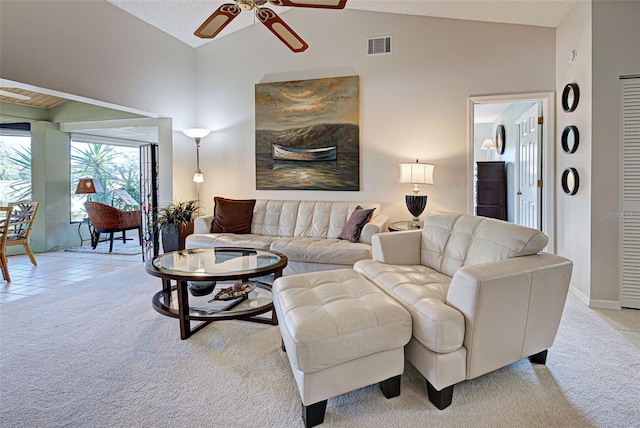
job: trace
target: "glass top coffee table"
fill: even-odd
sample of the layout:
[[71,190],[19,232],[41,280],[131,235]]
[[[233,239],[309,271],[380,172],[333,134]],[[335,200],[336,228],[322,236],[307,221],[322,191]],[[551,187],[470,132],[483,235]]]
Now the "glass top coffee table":
[[[276,252],[262,249],[227,247],[182,250],[163,254],[147,262],[145,266],[146,272],[162,279],[162,289],[152,297],[152,307],[161,314],[179,319],[181,339],[186,339],[213,321],[222,320],[237,319],[277,325],[270,284],[254,279],[271,274],[276,278],[280,277],[287,264],[287,256]],[[198,325],[191,329],[190,321],[203,321]],[[257,316],[271,311],[271,318]]]

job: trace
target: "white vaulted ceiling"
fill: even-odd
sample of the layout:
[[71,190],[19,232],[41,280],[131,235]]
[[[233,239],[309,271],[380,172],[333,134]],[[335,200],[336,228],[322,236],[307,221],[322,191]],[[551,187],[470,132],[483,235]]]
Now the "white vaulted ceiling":
[[[556,27],[579,0],[348,0],[346,8],[349,9],[470,20],[552,27]],[[220,1],[204,0],[106,0],[114,5],[191,46],[196,47],[212,41],[194,37],[193,32],[223,3],[233,3],[233,0]],[[220,37],[254,24],[254,13],[244,12],[236,18],[220,33]],[[276,13],[281,15],[290,8],[270,5]],[[306,9],[309,13],[313,13],[313,9]],[[286,15],[282,18],[286,21]]]

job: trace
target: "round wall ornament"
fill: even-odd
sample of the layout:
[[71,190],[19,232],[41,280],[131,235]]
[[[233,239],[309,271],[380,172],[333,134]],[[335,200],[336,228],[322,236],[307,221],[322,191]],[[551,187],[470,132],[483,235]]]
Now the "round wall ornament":
[[562,103],[562,107],[565,112],[573,112],[577,107],[579,100],[580,94],[579,87],[577,83],[568,83],[564,88],[561,101]]
[[498,125],[496,129],[495,139],[496,149],[497,153],[501,155],[504,154],[505,148],[505,129],[503,125]]
[[566,194],[571,195],[571,196],[576,194],[579,188],[579,177],[578,173],[576,169],[572,167],[567,167],[563,172],[561,181],[563,190]]
[[578,128],[575,126],[571,125],[565,127],[562,133],[561,138],[561,142],[562,148],[564,152],[570,154],[575,153],[578,148],[579,144],[579,137],[580,139]]

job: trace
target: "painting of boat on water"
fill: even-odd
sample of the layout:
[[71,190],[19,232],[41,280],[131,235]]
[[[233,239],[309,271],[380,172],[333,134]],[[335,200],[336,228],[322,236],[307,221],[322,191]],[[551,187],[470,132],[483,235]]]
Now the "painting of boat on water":
[[345,77],[259,84],[255,85],[256,119],[256,190],[312,190],[359,191],[359,76]]
[[272,160],[297,161],[337,161],[337,149],[335,146],[329,147],[309,149],[301,149],[282,146],[274,143],[272,147]]

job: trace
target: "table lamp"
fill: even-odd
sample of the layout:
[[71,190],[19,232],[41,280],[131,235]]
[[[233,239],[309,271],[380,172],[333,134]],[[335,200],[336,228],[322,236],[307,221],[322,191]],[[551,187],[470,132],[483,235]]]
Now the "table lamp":
[[405,184],[414,184],[413,195],[405,195],[405,201],[408,209],[412,216],[412,220],[415,222],[419,221],[419,217],[425,209],[427,201],[427,195],[419,195],[419,189],[418,184],[433,184],[433,175],[434,165],[426,163],[419,163],[417,159],[415,163],[400,163],[400,183]]
[[485,139],[481,147],[482,150],[487,150],[487,161],[491,161],[491,149],[496,149],[496,144],[490,139]]
[[104,192],[100,182],[96,179],[90,178],[83,178],[79,180],[79,182],[75,194],[88,194],[88,201],[91,201],[91,194],[99,193]]

